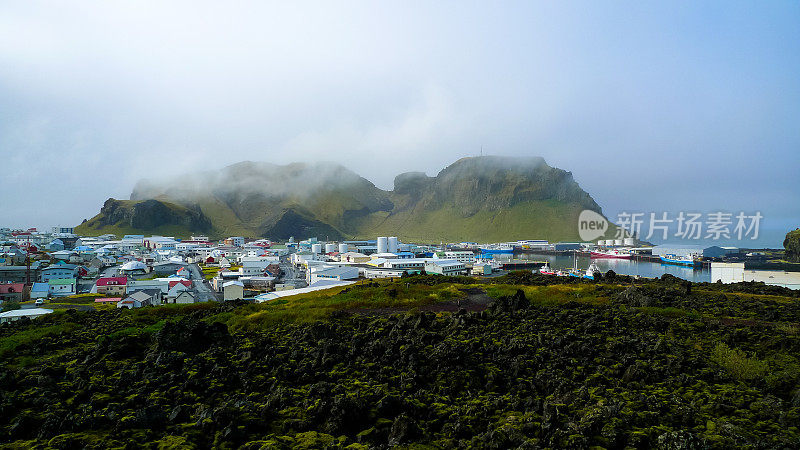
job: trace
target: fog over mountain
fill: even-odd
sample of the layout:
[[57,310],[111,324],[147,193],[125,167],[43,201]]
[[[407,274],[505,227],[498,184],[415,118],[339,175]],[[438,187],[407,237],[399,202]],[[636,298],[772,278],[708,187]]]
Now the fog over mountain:
[[[99,2],[61,3],[29,1],[0,3],[0,159],[4,171],[0,202],[6,211],[0,227],[71,225],[93,216],[108,197],[127,198],[140,179],[160,179],[222,168],[243,161],[265,161],[281,165],[299,161],[314,167],[325,160],[340,163],[383,190],[392,190],[396,174],[417,171],[432,177],[458,158],[483,154],[544,157],[550,165],[568,170],[612,219],[621,211],[762,212],[762,238],[752,244],[779,246],[787,229],[800,225],[800,203],[794,200],[800,187],[800,26],[800,4],[785,1],[757,4],[718,2],[655,5],[638,3],[544,2],[462,3],[355,2],[337,3]],[[300,191],[337,174],[310,174],[310,182],[288,187],[278,180],[268,189]],[[181,188],[188,192],[208,188],[195,179]],[[234,178],[248,187],[246,172]]]
[[215,172],[188,173],[168,180],[139,182],[128,200],[107,199],[97,215],[75,229],[81,235],[118,234],[166,234],[186,237],[200,233],[216,238],[234,235],[275,239],[322,237],[326,239],[371,238],[377,235],[391,234],[415,242],[459,241],[472,240],[491,242],[523,239],[531,235],[554,240],[574,240],[578,238],[577,221],[581,210],[588,209],[601,213],[601,208],[575,181],[570,172],[551,167],[541,158],[483,156],[459,159],[431,178],[417,171],[396,176],[393,190],[383,190],[343,166],[331,163],[293,163],[285,166],[253,162],[238,163]]

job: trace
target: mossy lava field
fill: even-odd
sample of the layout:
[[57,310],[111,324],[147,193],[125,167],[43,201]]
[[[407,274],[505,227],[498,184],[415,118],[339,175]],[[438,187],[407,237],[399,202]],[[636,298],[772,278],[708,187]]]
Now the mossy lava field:
[[0,326],[0,448],[565,448],[800,448],[800,300],[798,292],[756,284],[692,284],[667,275],[660,280],[635,280],[610,273],[595,282],[519,273],[489,279],[418,276],[356,285],[258,305],[213,303],[147,308],[130,311],[60,311],[32,321],[24,320]]

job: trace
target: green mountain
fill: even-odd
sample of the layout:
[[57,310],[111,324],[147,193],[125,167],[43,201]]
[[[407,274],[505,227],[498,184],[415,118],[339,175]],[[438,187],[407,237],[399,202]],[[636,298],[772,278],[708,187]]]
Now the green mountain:
[[[432,177],[416,171],[396,176],[393,191],[385,191],[344,167],[331,163],[275,165],[266,163],[242,162],[217,171],[184,175],[165,182],[142,181],[138,183],[128,201],[109,199],[100,214],[76,228],[77,233],[93,235],[111,232],[162,233],[182,236],[202,232],[214,237],[237,235],[278,239],[316,237],[325,239],[373,238],[378,235],[389,235],[420,242],[457,241],[466,240],[484,242],[524,239],[577,240],[577,219],[581,210],[588,209],[601,213],[601,208],[574,180],[570,172],[548,166],[542,158],[487,157],[462,158]],[[125,214],[110,214],[121,209],[129,212]],[[150,213],[157,203],[159,214]]]

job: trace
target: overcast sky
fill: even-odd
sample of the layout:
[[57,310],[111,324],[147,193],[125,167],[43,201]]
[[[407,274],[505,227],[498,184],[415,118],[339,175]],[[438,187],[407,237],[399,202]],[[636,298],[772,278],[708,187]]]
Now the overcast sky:
[[800,225],[800,2],[578,2],[252,2],[152,1],[42,2],[26,0],[0,2],[0,161],[2,177],[0,227],[74,225],[96,214],[106,197],[127,198],[136,180],[217,167],[247,159],[277,162],[336,160],[387,190],[398,173],[413,170],[434,174],[461,156],[484,154],[543,156],[549,164],[569,170],[612,219],[619,211],[761,211],[770,237],[764,243],[778,246],[786,230]]

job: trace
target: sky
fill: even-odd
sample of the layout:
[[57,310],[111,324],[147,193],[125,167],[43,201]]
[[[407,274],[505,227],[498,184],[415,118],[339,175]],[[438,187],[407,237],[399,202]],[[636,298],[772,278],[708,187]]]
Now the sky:
[[0,105],[1,227],[70,226],[95,215],[106,198],[128,198],[137,180],[217,168],[245,160],[285,163],[296,161],[336,161],[389,190],[395,175],[407,171],[422,171],[432,175],[461,157],[479,155],[542,156],[549,164],[569,171],[612,220],[621,212],[738,211],[762,214],[760,245],[780,246],[786,230],[800,226],[800,1],[524,2],[375,2],[37,1],[0,2]]

